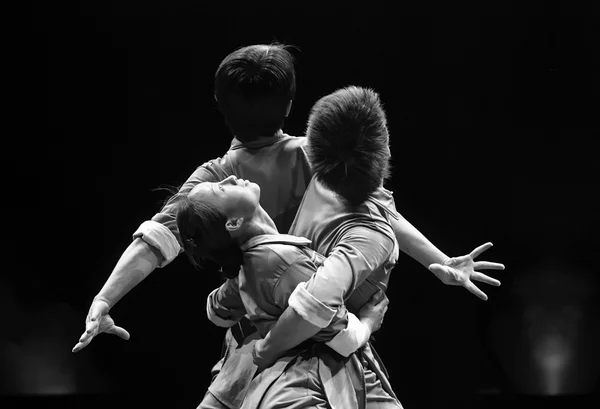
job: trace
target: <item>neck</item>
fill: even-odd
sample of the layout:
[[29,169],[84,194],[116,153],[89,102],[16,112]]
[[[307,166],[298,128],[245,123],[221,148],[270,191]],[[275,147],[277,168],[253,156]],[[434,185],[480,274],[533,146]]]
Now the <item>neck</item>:
[[237,238],[238,243],[242,243],[247,240],[255,236],[266,234],[277,234],[279,233],[274,222],[264,209],[259,205],[251,219],[247,221],[247,225],[243,232],[241,232]]

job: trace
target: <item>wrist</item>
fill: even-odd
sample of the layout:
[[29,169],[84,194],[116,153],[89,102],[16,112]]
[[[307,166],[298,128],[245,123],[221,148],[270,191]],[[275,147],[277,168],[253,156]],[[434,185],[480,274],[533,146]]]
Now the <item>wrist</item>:
[[254,345],[252,354],[253,358],[254,364],[261,369],[267,366],[272,359],[268,355],[268,351],[264,347],[268,335],[267,333],[267,337],[258,340]]
[[94,297],[93,302],[101,301],[102,302],[106,303],[108,306],[108,310],[110,310],[112,308],[113,304],[112,302],[108,300],[105,296],[99,294]]
[[360,318],[359,321],[364,327],[366,332],[367,332],[366,337],[366,339],[369,339],[372,333],[373,333],[374,323],[371,319],[367,318]]

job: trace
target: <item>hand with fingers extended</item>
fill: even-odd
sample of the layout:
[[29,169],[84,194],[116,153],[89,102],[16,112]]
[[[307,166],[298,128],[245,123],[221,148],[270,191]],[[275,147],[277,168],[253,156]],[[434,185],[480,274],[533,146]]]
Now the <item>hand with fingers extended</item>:
[[357,316],[362,323],[368,326],[372,334],[380,329],[384,319],[385,314],[388,309],[389,300],[382,290],[378,290],[371,298],[358,312]]
[[463,286],[470,292],[484,301],[488,299],[487,295],[476,286],[472,281],[476,281],[495,286],[500,286],[500,281],[475,270],[480,269],[504,270],[504,264],[484,261],[473,261],[483,252],[492,247],[492,243],[488,242],[474,249],[470,254],[458,257],[449,258],[442,264],[434,263],[429,266],[429,270],[446,285]]
[[93,338],[102,333],[106,333],[116,335],[123,339],[127,340],[130,338],[130,334],[123,328],[115,325],[114,321],[108,313],[110,308],[108,302],[102,299],[96,298],[93,301],[86,318],[86,329],[73,349],[72,352],[78,352],[87,346],[93,339]]

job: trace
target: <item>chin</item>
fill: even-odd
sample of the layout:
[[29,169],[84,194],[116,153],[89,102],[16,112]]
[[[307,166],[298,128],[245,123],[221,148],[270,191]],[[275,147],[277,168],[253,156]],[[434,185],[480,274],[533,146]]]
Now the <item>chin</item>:
[[249,187],[250,191],[255,195],[256,201],[258,203],[260,202],[261,190],[259,185],[255,183],[251,182],[248,187]]

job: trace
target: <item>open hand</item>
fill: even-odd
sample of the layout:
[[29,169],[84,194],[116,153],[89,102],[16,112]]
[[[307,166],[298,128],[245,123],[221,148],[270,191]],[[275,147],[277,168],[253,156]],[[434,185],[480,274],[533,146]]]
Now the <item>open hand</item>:
[[487,295],[476,286],[472,281],[476,281],[495,286],[500,286],[500,281],[483,274],[475,269],[481,269],[504,270],[504,265],[499,263],[480,261],[475,262],[474,259],[486,250],[492,247],[492,243],[488,242],[474,249],[470,254],[458,257],[449,258],[443,264],[434,263],[429,266],[429,270],[446,285],[463,286],[470,292],[484,301],[488,299]]
[[84,348],[92,341],[94,337],[102,333],[114,334],[127,341],[130,337],[130,334],[123,328],[115,325],[114,321],[108,313],[110,308],[107,302],[101,299],[94,299],[86,318],[86,329],[73,349],[72,352],[76,353]]

